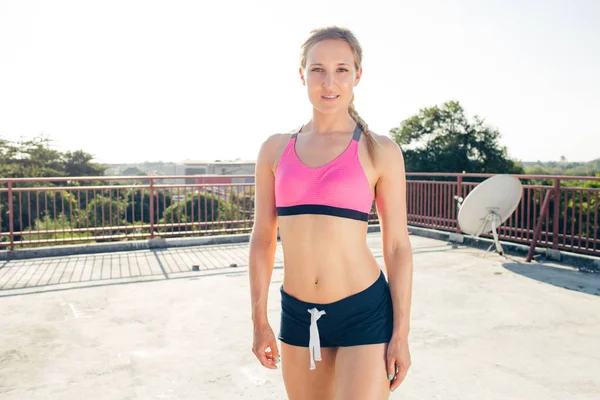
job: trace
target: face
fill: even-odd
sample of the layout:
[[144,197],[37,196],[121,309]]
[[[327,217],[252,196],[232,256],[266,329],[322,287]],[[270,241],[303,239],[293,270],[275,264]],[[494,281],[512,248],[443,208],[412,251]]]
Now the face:
[[353,93],[353,88],[358,84],[363,69],[356,70],[353,52],[349,44],[345,41],[332,39],[319,42],[312,46],[308,52],[306,59],[306,67],[299,70],[303,85],[307,87],[308,96],[314,108],[324,113],[333,113],[347,110],[350,101]]

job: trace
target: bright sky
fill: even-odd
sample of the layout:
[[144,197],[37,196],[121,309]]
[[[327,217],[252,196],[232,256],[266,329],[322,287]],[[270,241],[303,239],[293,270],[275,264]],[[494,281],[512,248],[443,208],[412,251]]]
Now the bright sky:
[[454,99],[460,101],[470,115],[477,114],[499,129],[510,156],[524,161],[557,160],[563,155],[572,161],[586,161],[600,157],[600,128],[597,121],[600,108],[600,0],[490,0],[339,1],[307,0],[302,2],[233,0],[229,1],[154,1],[144,0],[64,1],[0,0],[0,137],[12,140],[45,134],[62,150],[82,149],[93,154],[98,162],[177,161],[188,159],[254,159],[263,140],[272,133],[288,131],[311,118],[311,107],[297,74],[299,47],[311,29],[337,23],[353,30],[364,48],[364,76],[355,93],[357,110],[375,132],[383,134],[423,108]]

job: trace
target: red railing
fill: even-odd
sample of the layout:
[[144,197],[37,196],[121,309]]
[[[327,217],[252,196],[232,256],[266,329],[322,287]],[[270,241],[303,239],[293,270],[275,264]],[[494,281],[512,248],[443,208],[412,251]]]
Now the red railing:
[[[0,249],[72,243],[117,241],[161,237],[175,237],[243,233],[251,232],[254,206],[254,191],[253,176],[249,175],[228,176],[229,182],[224,184],[222,175],[213,183],[207,183],[207,176],[109,177],[0,179],[0,218],[2,225],[0,236]],[[501,240],[595,255],[600,255],[599,199],[600,178],[580,177],[517,175],[524,183],[521,202],[509,220],[498,229]],[[409,225],[458,232],[456,196],[466,197],[476,185],[492,174],[407,173],[407,201]],[[370,224],[379,223],[374,206],[369,219]]]
[[[600,191],[600,177],[581,177],[525,175],[516,175],[524,184],[520,203],[515,211],[498,231],[501,240],[545,247],[572,252],[600,255],[599,197]],[[407,173],[407,201],[409,225],[419,226],[442,230],[460,232],[457,221],[458,209],[455,196],[466,198],[472,189],[484,179],[494,175],[491,174]]]
[[[0,218],[2,225],[0,236],[0,248],[31,247],[54,244],[115,241],[162,237],[176,237],[247,233],[251,231],[254,211],[254,189],[253,176],[236,175],[227,177],[230,182],[224,182],[221,175],[212,180],[203,175],[197,176],[54,178],[0,179]],[[377,216],[373,210],[370,223],[377,223]],[[203,182],[207,180],[220,183],[189,183],[189,181]],[[180,181],[166,185],[165,181]]]

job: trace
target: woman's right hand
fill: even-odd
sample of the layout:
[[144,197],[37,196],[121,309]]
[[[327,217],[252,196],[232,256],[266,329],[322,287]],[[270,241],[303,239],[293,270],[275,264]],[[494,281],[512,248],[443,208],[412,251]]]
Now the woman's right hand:
[[252,350],[255,355],[263,366],[270,369],[277,369],[277,364],[280,360],[279,352],[275,336],[272,329],[268,323],[264,323],[254,327],[253,340],[253,346]]

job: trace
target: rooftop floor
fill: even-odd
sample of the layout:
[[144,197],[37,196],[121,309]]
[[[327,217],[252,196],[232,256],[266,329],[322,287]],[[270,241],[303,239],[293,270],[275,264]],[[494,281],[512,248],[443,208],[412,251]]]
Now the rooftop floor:
[[[115,399],[286,399],[280,372],[263,369],[251,352],[252,333],[247,272],[247,244],[240,244],[0,262],[0,396],[3,400],[72,399],[100,400]],[[523,259],[450,244],[412,235],[415,271],[411,339],[412,367],[404,384],[389,398],[409,400],[438,399],[537,399],[600,399],[600,345],[600,277],[557,264],[525,263]],[[279,290],[283,272],[279,250],[269,298],[270,321],[275,331],[279,328]],[[369,234],[369,244],[383,266],[379,234]],[[200,271],[192,271],[192,265],[199,265]]]

